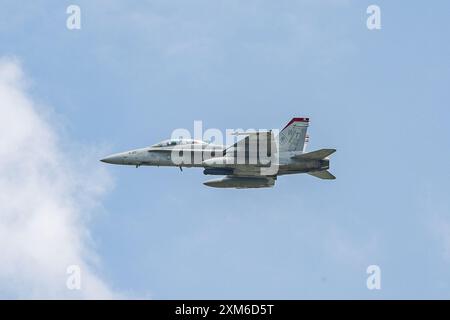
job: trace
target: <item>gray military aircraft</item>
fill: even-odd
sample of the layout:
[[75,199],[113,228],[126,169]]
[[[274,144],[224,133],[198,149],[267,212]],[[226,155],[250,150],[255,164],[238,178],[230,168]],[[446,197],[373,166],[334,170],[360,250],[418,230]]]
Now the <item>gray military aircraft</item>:
[[182,167],[202,167],[204,175],[219,175],[224,177],[203,182],[207,186],[221,188],[254,188],[273,187],[278,176],[290,174],[305,173],[321,179],[336,179],[328,170],[330,165],[329,156],[337,150],[333,149],[322,149],[311,152],[306,152],[306,146],[308,141],[307,130],[309,123],[309,118],[301,118],[295,117],[276,135],[272,130],[235,133],[246,137],[229,146],[225,146],[194,139],[169,139],[151,146],[115,154],[105,157],[102,162],[113,164],[140,166],[170,166],[179,167],[182,171]]

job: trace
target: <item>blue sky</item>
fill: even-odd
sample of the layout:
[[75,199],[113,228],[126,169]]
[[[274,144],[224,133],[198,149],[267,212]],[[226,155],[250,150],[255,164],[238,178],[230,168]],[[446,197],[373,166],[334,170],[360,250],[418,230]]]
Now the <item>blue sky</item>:
[[[314,1],[115,1],[34,1],[22,2],[1,0],[0,21],[0,55],[18,60],[29,82],[28,93],[57,133],[60,149],[83,162],[83,169],[103,172],[109,179],[104,193],[85,225],[89,233],[89,245],[96,254],[95,272],[113,291],[129,297],[170,298],[284,298],[288,299],[313,298],[450,298],[450,248],[449,157],[450,45],[448,41],[450,4],[446,1],[425,2],[328,0]],[[311,117],[309,150],[327,147],[339,150],[332,158],[331,171],[338,179],[330,182],[303,175],[280,177],[275,188],[256,190],[221,190],[202,186],[207,177],[195,169],[115,167],[98,162],[103,155],[152,144],[167,138],[175,128],[193,129],[193,120],[202,120],[205,128],[281,128],[293,116]],[[382,272],[382,290],[369,291],[366,287],[366,266],[378,264]],[[366,8],[373,3],[381,7],[382,30],[370,31],[366,28]],[[72,3],[81,7],[82,30],[66,30],[66,7]],[[13,297],[22,295],[0,289]]]

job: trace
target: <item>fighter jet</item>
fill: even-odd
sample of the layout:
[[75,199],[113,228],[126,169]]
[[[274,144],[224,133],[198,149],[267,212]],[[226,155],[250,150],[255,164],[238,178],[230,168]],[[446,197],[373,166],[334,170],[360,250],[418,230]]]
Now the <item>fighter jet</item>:
[[305,152],[308,140],[307,129],[309,125],[309,118],[303,117],[295,117],[277,134],[272,131],[237,132],[236,135],[245,137],[230,146],[224,146],[200,140],[190,139],[169,139],[151,146],[110,155],[100,161],[111,164],[141,166],[169,166],[182,168],[196,167],[203,168],[204,175],[216,175],[224,177],[203,182],[205,186],[220,188],[235,188],[240,189],[273,187],[278,176],[290,174],[305,173],[318,178],[331,180],[336,178],[328,170],[330,166],[329,156],[334,153],[336,149],[322,149],[310,152]]

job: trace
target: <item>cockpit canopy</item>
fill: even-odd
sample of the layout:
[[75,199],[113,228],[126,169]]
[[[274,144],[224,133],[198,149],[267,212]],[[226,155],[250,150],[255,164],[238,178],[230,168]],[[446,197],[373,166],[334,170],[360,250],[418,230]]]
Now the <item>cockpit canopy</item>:
[[199,140],[189,139],[169,139],[153,145],[151,147],[157,148],[158,147],[170,147],[180,145],[206,145],[207,143],[203,141]]

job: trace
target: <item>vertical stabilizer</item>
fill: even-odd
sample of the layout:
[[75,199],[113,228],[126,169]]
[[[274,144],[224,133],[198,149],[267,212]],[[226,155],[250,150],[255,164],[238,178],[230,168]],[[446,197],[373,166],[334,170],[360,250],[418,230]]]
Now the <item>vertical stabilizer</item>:
[[279,135],[279,152],[294,151],[298,151],[303,152],[305,144],[307,129],[309,125],[309,118],[293,118],[281,131]]

